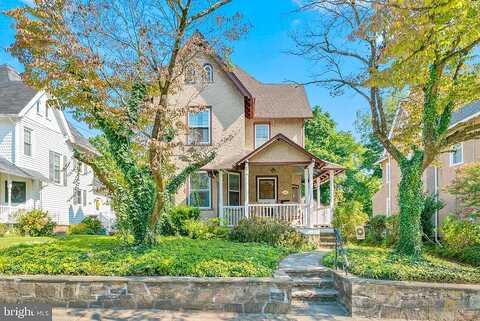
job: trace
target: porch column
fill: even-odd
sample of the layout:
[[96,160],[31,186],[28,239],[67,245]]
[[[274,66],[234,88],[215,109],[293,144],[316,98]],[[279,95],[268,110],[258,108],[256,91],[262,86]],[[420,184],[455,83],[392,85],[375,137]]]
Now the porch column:
[[249,217],[248,207],[249,203],[249,162],[248,159],[245,163],[244,176],[244,207],[245,217]]
[[308,187],[309,193],[309,217],[308,221],[309,227],[313,227],[313,222],[312,218],[313,212],[313,175],[314,165],[314,161],[312,161],[308,167],[308,179],[309,189]]
[[11,214],[12,210],[11,205],[12,207],[12,195],[11,191],[12,187],[12,182],[10,176],[8,176],[7,188],[8,202],[8,209],[7,214],[8,212],[8,217],[7,221],[11,220],[10,219]]
[[317,177],[316,182],[317,188],[316,192],[317,200],[317,209],[320,208],[320,197],[321,199],[320,192],[320,177]]
[[330,209],[332,214],[333,214],[334,204],[335,189],[334,178],[334,170],[330,170],[329,172],[330,186]]
[[8,206],[11,207],[12,203],[11,196],[12,196],[11,192],[12,186],[12,182],[9,176],[7,186],[8,204]]
[[219,214],[220,224],[223,225],[224,223],[224,202],[223,195],[224,197],[223,188],[223,174],[224,174],[222,170],[219,170],[218,187],[217,192],[218,190],[218,198]]
[[310,189],[309,178],[309,166],[304,169],[304,186],[305,191],[304,202],[304,209],[305,211],[304,216],[304,220],[303,224],[304,224],[309,227],[311,207],[310,204],[310,194],[309,187]]

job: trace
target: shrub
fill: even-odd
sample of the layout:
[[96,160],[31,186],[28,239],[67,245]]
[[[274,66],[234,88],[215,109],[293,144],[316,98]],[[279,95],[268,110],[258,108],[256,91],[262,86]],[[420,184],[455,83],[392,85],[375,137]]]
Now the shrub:
[[67,227],[66,235],[98,235],[105,234],[105,230],[102,226],[101,222],[98,218],[92,217],[85,217],[80,224],[72,224]]
[[381,243],[385,240],[386,232],[386,219],[387,219],[385,215],[376,215],[369,219],[367,233],[366,237],[366,241],[370,243],[377,244]]
[[398,215],[394,215],[386,218],[386,230],[385,243],[390,246],[396,244],[400,238],[399,224],[400,216]]
[[199,209],[197,208],[184,205],[179,205],[172,208],[167,213],[163,215],[160,224],[160,233],[163,235],[187,235],[188,233],[185,228],[185,222],[188,220],[198,220],[200,213]]
[[253,218],[243,219],[229,233],[228,238],[233,241],[242,242],[254,242],[261,243],[288,248],[292,250],[303,250],[311,247],[305,237],[287,223],[275,221],[264,218],[251,217]]
[[185,229],[189,238],[207,240],[215,238],[225,238],[229,231],[227,227],[220,226],[220,220],[216,218],[212,218],[207,221],[202,221],[190,219],[185,221]]
[[442,230],[444,239],[447,245],[452,248],[458,249],[462,249],[476,245],[480,245],[480,224],[469,220],[463,220],[455,216],[451,215],[446,218],[442,224]]
[[6,236],[4,235],[8,232],[8,228],[7,224],[0,224],[0,237]]
[[101,221],[97,218],[88,216],[83,219],[81,223],[85,224],[88,230],[87,234],[96,235],[105,234],[105,230],[102,226],[102,225]]
[[428,252],[429,252],[437,256],[454,260],[463,263],[478,267],[480,267],[480,244],[475,246],[467,247],[460,249],[454,247],[444,246],[443,247],[439,246],[433,246],[428,248]]
[[437,210],[441,210],[446,204],[442,201],[437,199],[435,195],[426,195],[424,202],[424,207],[421,214],[421,218],[422,230],[425,236],[429,238],[433,237],[434,231],[434,225],[432,221],[433,216]]
[[22,235],[35,236],[48,236],[53,234],[53,230],[56,224],[48,217],[48,213],[37,209],[35,209],[28,212],[20,213],[18,220],[18,229]]
[[334,227],[338,228],[342,234],[342,237],[347,241],[351,241],[356,239],[356,227],[362,225],[366,223],[368,219],[368,215],[363,211],[363,206],[360,202],[356,201],[344,201],[336,208],[332,223]]

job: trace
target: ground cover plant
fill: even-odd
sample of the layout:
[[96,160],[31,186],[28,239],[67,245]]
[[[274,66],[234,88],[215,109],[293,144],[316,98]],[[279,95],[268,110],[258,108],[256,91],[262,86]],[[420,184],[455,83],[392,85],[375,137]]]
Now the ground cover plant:
[[[418,258],[396,254],[394,249],[374,247],[358,246],[349,246],[346,250],[350,266],[349,270],[354,275],[366,278],[389,280],[418,281],[448,283],[480,283],[480,268],[449,261],[427,253]],[[324,257],[323,262],[326,266],[334,267],[334,261],[335,253],[331,252]],[[339,257],[340,263],[343,263],[343,258]]]
[[159,275],[182,276],[239,277],[256,276],[260,277],[271,276],[281,259],[289,253],[287,249],[264,244],[250,243],[236,243],[218,239],[212,240],[194,240],[183,237],[159,237],[157,245],[152,247],[138,246],[134,247],[125,245],[121,240],[110,236],[88,236],[84,235],[53,239],[49,242],[44,244],[12,243],[0,250],[0,274],[39,274],[88,275],[107,275],[124,276],[129,275],[150,276]]

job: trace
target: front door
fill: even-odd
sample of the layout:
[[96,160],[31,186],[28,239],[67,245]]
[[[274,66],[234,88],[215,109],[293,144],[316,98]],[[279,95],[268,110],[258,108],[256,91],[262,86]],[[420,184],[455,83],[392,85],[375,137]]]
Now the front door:
[[265,176],[263,177],[257,177],[256,187],[257,197],[257,202],[259,203],[270,204],[277,203],[277,176]]

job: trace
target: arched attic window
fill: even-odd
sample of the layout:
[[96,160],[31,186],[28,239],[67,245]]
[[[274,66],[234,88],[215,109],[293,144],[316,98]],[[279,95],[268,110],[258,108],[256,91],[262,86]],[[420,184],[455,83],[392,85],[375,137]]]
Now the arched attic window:
[[204,64],[203,69],[204,67],[204,75],[205,79],[204,80],[209,83],[213,83],[214,82],[213,69],[212,65],[207,63],[208,64]]

